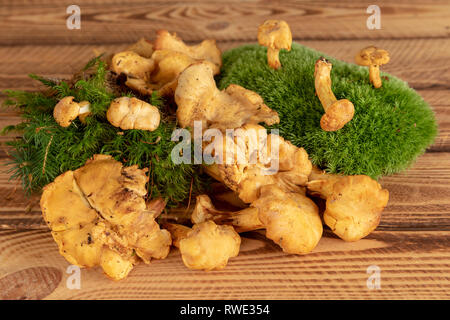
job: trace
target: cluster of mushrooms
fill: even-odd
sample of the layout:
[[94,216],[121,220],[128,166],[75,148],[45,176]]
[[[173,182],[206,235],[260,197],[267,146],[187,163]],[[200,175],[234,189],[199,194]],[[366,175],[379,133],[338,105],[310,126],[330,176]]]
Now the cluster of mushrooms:
[[[115,280],[124,279],[140,260],[149,263],[153,259],[164,259],[169,253],[171,246],[178,247],[183,261],[188,268],[198,270],[219,270],[226,266],[229,259],[238,255],[241,241],[239,233],[265,229],[265,236],[279,245],[284,252],[291,254],[305,254],[313,250],[322,236],[324,223],[339,237],[346,241],[356,241],[366,236],[378,226],[381,214],[388,201],[389,193],[374,180],[365,175],[347,176],[328,174],[313,166],[305,150],[294,145],[278,135],[269,134],[261,124],[271,125],[280,122],[277,112],[268,107],[257,93],[234,84],[221,91],[216,86],[214,76],[220,72],[222,62],[221,53],[214,40],[206,40],[197,45],[189,46],[174,34],[159,30],[153,43],[142,39],[122,52],[115,54],[110,61],[110,70],[126,77],[126,86],[144,96],[156,91],[163,96],[172,97],[177,107],[176,115],[178,124],[183,128],[193,128],[195,121],[201,121],[203,130],[214,128],[224,133],[228,129],[235,129],[232,133],[204,144],[213,151],[214,157],[233,149],[237,156],[204,167],[205,171],[228,189],[217,197],[232,204],[235,210],[219,210],[210,195],[199,195],[189,212],[190,224],[180,224],[164,218],[165,202],[161,199],[146,200],[148,177],[145,170],[134,166],[125,167],[108,155],[96,155],[78,170],[65,172],[44,188],[41,200],[42,212],[62,255],[71,263],[83,267],[101,266],[106,275]],[[321,125],[324,130],[338,130],[353,117],[354,110],[351,102],[345,99],[337,101],[331,90],[330,63],[322,58],[316,62],[315,81],[316,92],[325,110]],[[136,98],[122,97],[114,100],[107,111],[107,119],[113,125],[122,129],[156,130],[161,119],[158,108]],[[268,20],[258,28],[258,39],[260,44],[268,47],[267,55],[269,67],[276,69],[281,68],[278,54],[281,49],[291,50],[292,35],[285,21]],[[77,117],[83,122],[90,114],[88,101],[75,102],[73,97],[64,97],[54,108],[54,118],[61,126],[66,127]],[[370,47],[358,54],[359,61],[370,66],[370,78],[376,88],[379,79],[378,66],[381,60],[386,61],[385,51]],[[267,175],[267,161],[276,156],[278,170]],[[318,205],[310,197],[325,198],[325,210],[319,213]],[[251,161],[254,155],[265,155],[265,161]],[[255,131],[257,135],[253,144],[250,138]]]

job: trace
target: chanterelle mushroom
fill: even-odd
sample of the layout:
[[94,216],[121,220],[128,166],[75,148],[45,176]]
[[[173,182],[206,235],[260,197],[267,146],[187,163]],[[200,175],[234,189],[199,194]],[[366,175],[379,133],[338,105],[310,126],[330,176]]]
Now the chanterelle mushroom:
[[200,62],[192,65],[185,69],[178,77],[178,83],[175,93],[175,101],[178,107],[177,112],[177,118],[181,127],[194,127],[194,121],[202,121],[204,130],[210,127],[221,129],[231,129],[239,127],[247,123],[258,123],[263,122],[270,125],[280,122],[277,112],[269,108],[258,94],[254,92],[237,85],[232,84],[222,91],[217,88],[214,78],[214,72],[211,63],[205,62]]
[[158,108],[143,101],[136,98],[123,97],[117,98],[111,102],[106,114],[108,121],[114,126],[119,127],[124,130],[134,129],[138,129],[152,131],[156,130],[158,128],[160,121],[160,114]]
[[382,83],[379,72],[379,66],[383,65],[388,63],[390,59],[388,51],[378,48],[374,46],[370,46],[363,49],[355,56],[355,60],[358,65],[363,66],[369,66],[369,77],[371,82],[375,88],[380,88],[382,85]]
[[166,223],[164,226],[171,234],[174,240],[174,245],[179,247],[183,262],[190,269],[210,271],[223,269],[227,265],[229,258],[238,256],[241,240],[239,235],[231,226],[225,225],[217,225],[212,221],[206,221],[194,225],[192,229],[183,225]]
[[54,239],[58,244],[60,252],[70,263],[83,267],[101,266],[106,274],[113,279],[118,280],[125,278],[139,258],[148,263],[151,258],[161,259],[167,256],[171,243],[171,237],[167,230],[160,229],[154,218],[164,207],[165,203],[161,200],[155,200],[146,205],[143,197],[146,193],[145,183],[149,180],[144,171],[134,166],[123,168],[121,163],[106,155],[95,155],[93,159],[88,161],[84,166],[74,171],[68,171],[58,177],[51,183],[44,188],[40,203],[44,219],[51,230]]
[[[234,131],[232,136],[226,136],[221,140],[214,140],[211,145],[216,157],[214,164],[205,166],[205,171],[219,181],[238,194],[240,199],[246,203],[250,203],[257,199],[262,185],[276,184],[287,191],[301,193],[311,171],[312,165],[305,150],[295,146],[280,136],[272,134],[268,135],[266,129],[259,125],[247,124]],[[231,150],[229,157],[227,150]]]
[[356,241],[366,236],[378,226],[382,212],[388,202],[389,196],[388,190],[382,188],[379,183],[369,177],[364,175],[348,176],[342,176],[323,173],[319,174],[315,172],[311,176],[307,186],[308,191],[312,194],[326,199],[326,209],[323,216],[324,221],[332,230],[337,235],[345,241]]
[[199,195],[196,199],[196,204],[191,216],[192,223],[200,223],[209,220],[211,220],[220,225],[225,224],[232,225],[238,233],[265,228],[263,224],[258,218],[259,210],[256,208],[246,208],[239,211],[221,211],[216,209],[208,195]]
[[53,112],[53,116],[58,124],[63,127],[69,127],[73,120],[80,116],[80,120],[89,114],[90,114],[90,103],[87,101],[83,101],[79,103],[73,101],[74,97],[72,96],[67,96],[60,100],[56,105]]
[[193,222],[198,223],[204,221],[211,220],[217,223],[221,223],[231,225],[239,232],[243,232],[260,229],[266,229],[266,237],[272,240],[280,246],[285,252],[295,254],[304,254],[312,251],[321,238],[323,229],[322,224],[317,207],[313,201],[301,193],[286,192],[276,185],[272,184],[261,187],[261,192],[259,198],[252,203],[250,208],[245,209],[235,212],[230,212],[220,211],[214,208],[208,196],[202,195],[197,198],[197,202],[191,218]]
[[141,79],[145,81],[149,81],[151,72],[155,69],[155,64],[153,60],[145,58],[133,51],[126,51],[115,54],[112,59],[112,64],[111,66],[113,71],[118,74],[124,73],[126,75],[132,78],[136,78]]
[[322,129],[326,131],[336,131],[340,129],[354,117],[354,106],[349,100],[345,99],[337,100],[331,88],[331,80],[330,75],[332,64],[322,57],[316,61],[315,68],[315,87],[316,93],[326,113],[322,117],[320,123]]
[[135,43],[129,46],[125,51],[132,51],[136,53],[140,56],[145,58],[150,59],[154,51],[152,43],[144,38],[141,38]]
[[204,40],[199,44],[191,46],[186,45],[181,39],[174,34],[170,34],[167,30],[157,30],[157,36],[154,42],[154,50],[168,50],[183,53],[194,59],[199,60],[205,60],[211,62],[213,66],[213,70],[214,74],[219,74],[222,63],[221,51],[217,46],[215,40]]
[[279,51],[282,49],[291,50],[292,39],[292,35],[289,26],[285,21],[281,20],[268,20],[259,26],[258,31],[258,41],[260,45],[267,47],[267,57],[269,66],[274,69],[277,69],[281,67],[281,64],[279,58]]

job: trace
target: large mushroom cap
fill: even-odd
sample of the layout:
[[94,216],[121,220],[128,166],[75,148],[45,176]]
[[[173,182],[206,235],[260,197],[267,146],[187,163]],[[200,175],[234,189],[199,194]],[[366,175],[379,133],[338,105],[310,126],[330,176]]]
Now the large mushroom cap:
[[57,123],[63,127],[68,127],[74,119],[78,116],[80,107],[79,108],[79,104],[73,101],[74,97],[72,96],[67,96],[60,100],[56,105],[53,112],[53,115]]
[[52,236],[58,245],[60,252],[70,263],[83,267],[101,266],[106,274],[116,280],[123,279],[128,274],[139,257],[147,264],[152,258],[161,259],[167,256],[171,242],[170,234],[166,230],[160,229],[155,217],[164,207],[164,202],[155,200],[147,205],[143,196],[147,193],[146,185],[148,178],[145,169],[138,169],[136,165],[127,167],[123,167],[121,163],[106,155],[94,155],[93,159],[88,160],[85,165],[74,171],[69,171],[59,176],[51,183],[45,187],[40,203],[45,221],[52,231]]
[[389,54],[389,52],[383,49],[380,49],[374,46],[370,46],[363,49],[355,56],[355,60],[357,64],[362,66],[377,65],[383,65],[388,63],[390,59]]
[[328,108],[326,112],[322,117],[320,123],[322,129],[326,131],[335,131],[340,129],[353,118],[354,114],[354,106],[352,102],[346,99],[342,99],[335,102]]
[[260,45],[266,46],[273,49],[285,49],[290,50],[292,42],[292,35],[289,26],[286,21],[280,20],[268,20],[258,27],[258,41]]
[[324,221],[338,236],[347,241],[356,241],[366,236],[378,226],[381,217],[381,213],[387,204],[389,197],[389,192],[381,187],[379,183],[367,176],[361,175],[357,176],[349,176],[341,179],[333,185],[333,194],[327,200],[326,210],[324,214]]
[[314,178],[320,179],[310,181],[307,186],[310,193],[326,199],[326,209],[323,216],[324,221],[332,230],[337,235],[345,241],[356,241],[366,236],[378,226],[380,220],[381,214],[388,202],[389,196],[388,190],[382,188],[378,182],[365,175],[348,176],[344,176],[324,174],[315,174]]

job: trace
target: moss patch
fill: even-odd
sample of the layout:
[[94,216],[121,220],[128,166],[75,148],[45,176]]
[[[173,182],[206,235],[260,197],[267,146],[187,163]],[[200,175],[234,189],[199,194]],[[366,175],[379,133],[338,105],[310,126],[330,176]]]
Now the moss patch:
[[[278,112],[281,120],[279,124],[270,128],[278,128],[282,136],[298,146],[304,147],[309,154],[313,163],[333,173],[354,174],[365,174],[374,178],[395,173],[405,169],[433,142],[438,130],[435,116],[429,105],[412,89],[403,81],[389,74],[381,73],[383,80],[383,87],[374,90],[369,81],[368,68],[340,61],[314,50],[294,43],[290,52],[284,51],[280,52],[281,70],[273,70],[268,67],[266,57],[266,48],[256,45],[246,45],[228,51],[223,54],[224,63],[221,74],[217,79],[218,86],[222,89],[233,83],[255,91],[262,96],[266,104]],[[355,117],[343,128],[335,132],[324,132],[320,126],[320,119],[324,111],[319,99],[315,96],[314,79],[314,63],[320,56],[324,56],[333,63],[332,76],[332,89],[337,99],[349,99],[355,105]]]

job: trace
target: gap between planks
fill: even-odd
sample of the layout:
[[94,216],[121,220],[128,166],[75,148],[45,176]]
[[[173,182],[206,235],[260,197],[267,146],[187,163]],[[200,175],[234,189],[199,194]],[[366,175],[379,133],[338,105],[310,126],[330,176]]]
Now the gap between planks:
[[425,2],[402,3],[398,1],[387,1],[379,4],[381,10],[382,26],[381,30],[367,30],[366,21],[370,15],[365,12],[368,6],[367,1],[310,1],[306,2],[290,1],[239,1],[213,2],[205,1],[173,2],[141,2],[123,3],[97,0],[79,4],[81,11],[81,30],[68,30],[66,26],[66,4],[49,2],[45,5],[33,1],[25,5],[11,5],[3,6],[0,16],[0,28],[7,31],[0,34],[0,44],[46,44],[115,43],[136,40],[144,34],[151,33],[159,29],[169,29],[177,33],[188,41],[196,41],[208,38],[227,41],[234,40],[247,41],[256,37],[257,28],[260,23],[269,18],[286,20],[290,25],[295,38],[307,40],[321,40],[328,39],[341,40],[356,39],[445,38],[449,36],[450,5],[446,2],[425,3]]

